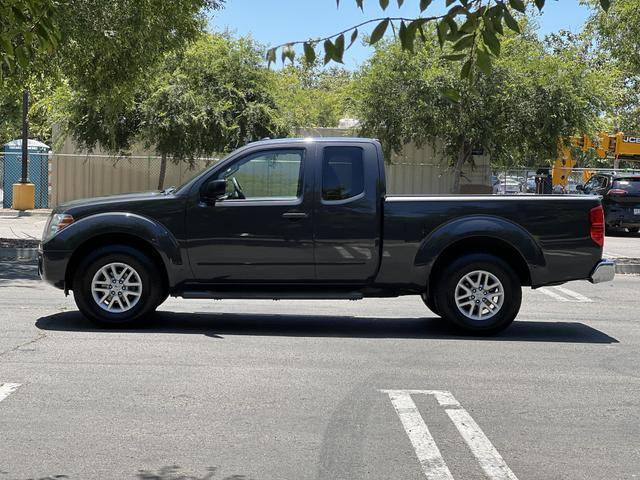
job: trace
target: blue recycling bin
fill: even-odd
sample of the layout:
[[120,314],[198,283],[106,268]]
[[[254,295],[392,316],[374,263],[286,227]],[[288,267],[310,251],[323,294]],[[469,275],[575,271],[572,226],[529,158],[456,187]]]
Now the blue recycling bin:
[[[48,208],[48,187],[49,181],[48,160],[49,146],[39,141],[30,139],[28,142],[28,180],[35,185],[35,208]],[[9,142],[3,146],[4,154],[2,159],[3,163],[4,177],[2,187],[4,191],[4,208],[10,208],[12,204],[12,184],[20,182],[22,174],[22,139],[17,139]]]

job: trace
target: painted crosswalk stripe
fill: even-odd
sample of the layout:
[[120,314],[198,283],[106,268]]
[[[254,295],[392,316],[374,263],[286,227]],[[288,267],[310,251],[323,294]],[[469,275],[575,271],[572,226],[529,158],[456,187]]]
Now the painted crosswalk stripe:
[[412,444],[419,462],[426,477],[430,480],[453,480],[453,477],[444,460],[426,424],[420,414],[410,394],[405,391],[385,391],[389,396],[393,405]]
[[388,394],[414,448],[425,475],[429,480],[453,479],[452,475],[440,453],[436,444],[411,397],[412,394],[424,394],[434,396],[441,407],[445,407],[445,411],[470,449],[487,476],[491,480],[518,480],[505,461],[470,415],[448,391],[428,390],[379,390]]
[[4,400],[5,399],[19,387],[20,387],[20,384],[12,383],[1,383],[0,386],[0,402]]
[[517,478],[508,466],[502,457],[467,411],[463,408],[457,409],[446,409],[446,412],[473,453],[481,467],[489,478],[493,480],[517,480]]

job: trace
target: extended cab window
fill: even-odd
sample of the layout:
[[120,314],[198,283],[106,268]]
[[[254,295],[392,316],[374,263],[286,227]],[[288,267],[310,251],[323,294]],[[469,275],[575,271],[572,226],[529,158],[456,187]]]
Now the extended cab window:
[[362,148],[356,147],[325,147],[324,154],[322,172],[322,199],[331,201],[334,200],[343,200],[351,198],[361,194],[364,190],[364,171],[363,152]]
[[302,189],[302,166],[305,150],[297,149],[271,150],[250,155],[232,164],[229,168],[218,175],[217,179],[225,179],[227,183],[226,191],[229,199],[274,200],[286,200],[295,199],[300,196]]

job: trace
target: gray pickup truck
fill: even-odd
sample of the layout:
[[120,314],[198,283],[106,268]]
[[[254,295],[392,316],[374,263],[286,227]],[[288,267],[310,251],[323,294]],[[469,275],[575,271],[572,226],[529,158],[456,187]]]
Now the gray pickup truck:
[[179,188],[146,193],[119,195],[67,203],[52,211],[38,254],[41,277],[67,293],[71,290],[82,314],[103,326],[124,326],[147,318],[170,295],[187,298],[298,299],[352,299],[420,295],[430,309],[467,333],[490,334],[508,327],[520,309],[522,286],[540,287],[585,278],[595,283],[614,279],[614,263],[602,259],[604,236],[603,210],[598,196],[494,196],[488,195],[386,196],[384,162],[380,145],[376,140],[352,138],[266,140],[244,146]]

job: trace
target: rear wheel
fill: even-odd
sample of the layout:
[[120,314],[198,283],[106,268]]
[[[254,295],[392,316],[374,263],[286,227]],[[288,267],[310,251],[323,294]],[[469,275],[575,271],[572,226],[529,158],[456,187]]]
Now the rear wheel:
[[155,264],[147,257],[136,249],[123,245],[102,247],[93,252],[81,262],[76,270],[73,286],[74,298],[79,309],[87,318],[102,326],[111,327],[126,327],[134,325],[143,319],[156,308],[163,299],[163,289],[159,282],[152,280],[159,278],[159,272]]
[[517,275],[505,261],[492,255],[484,254],[469,254],[455,260],[442,271],[435,286],[435,301],[442,316],[463,332],[478,335],[486,335],[498,332],[508,327],[514,320],[519,310],[521,302],[521,286]]

